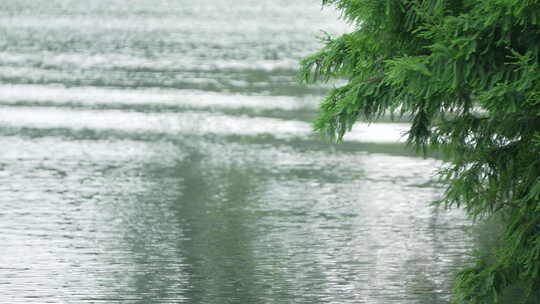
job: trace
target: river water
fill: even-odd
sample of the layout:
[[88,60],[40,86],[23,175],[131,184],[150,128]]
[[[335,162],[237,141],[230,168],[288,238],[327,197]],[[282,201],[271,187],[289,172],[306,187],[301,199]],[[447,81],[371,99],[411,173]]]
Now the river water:
[[403,147],[401,135],[408,125],[393,123],[360,125],[338,146],[323,142],[311,130],[310,122],[326,87],[301,87],[294,79],[298,61],[321,46],[316,38],[322,31],[337,34],[349,29],[332,10],[321,10],[319,0],[206,0],[1,0],[0,11],[0,303],[381,303],[448,303],[452,273],[461,267],[473,242],[469,223],[459,211],[448,212],[428,205],[443,191],[432,179],[439,160],[419,158]]

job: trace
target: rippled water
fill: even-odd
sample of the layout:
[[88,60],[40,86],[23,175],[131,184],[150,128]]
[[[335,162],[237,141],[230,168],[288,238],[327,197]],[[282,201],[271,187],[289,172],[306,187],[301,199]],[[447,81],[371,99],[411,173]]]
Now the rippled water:
[[320,29],[334,34],[348,30],[333,11],[320,9],[319,0],[280,1],[94,0],[1,0],[0,5],[0,267],[0,303],[242,303],[447,303],[452,273],[461,266],[472,242],[468,221],[457,211],[447,212],[428,205],[440,196],[441,190],[432,178],[439,160],[417,158],[400,143],[407,124],[387,123],[356,126],[345,144],[337,146],[322,142],[312,133],[310,123],[325,87],[301,87],[293,80],[298,60],[317,49]]

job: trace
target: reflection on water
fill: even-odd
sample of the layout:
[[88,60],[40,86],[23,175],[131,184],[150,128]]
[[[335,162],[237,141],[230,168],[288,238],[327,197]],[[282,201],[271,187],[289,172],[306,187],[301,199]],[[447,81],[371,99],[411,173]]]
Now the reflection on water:
[[346,303],[418,303],[422,298],[429,303],[445,302],[449,276],[468,246],[464,221],[459,214],[442,212],[425,206],[427,202],[437,197],[439,190],[425,186],[437,161],[385,155],[322,150],[306,151],[309,147],[279,143],[268,145],[199,141],[65,140],[57,137],[27,138],[4,136],[0,142],[6,148],[2,154],[1,189],[4,203],[0,228],[5,249],[1,255],[2,270],[7,274],[5,285],[10,302],[53,301],[104,301],[119,300],[148,301],[156,299],[190,303],[222,303],[224,298],[236,303],[288,302],[291,298],[299,302]]
[[323,88],[301,88],[292,80],[297,60],[316,49],[319,43],[313,37],[320,28],[335,33],[346,29],[333,12],[321,11],[317,1],[236,1],[234,6],[226,0],[198,1],[177,0],[93,1],[55,0],[51,1],[5,0],[0,3],[0,173],[0,303],[332,303],[447,303],[452,272],[459,267],[472,242],[467,228],[469,224],[460,212],[447,212],[427,205],[442,192],[432,180],[439,160],[415,158],[398,143],[406,124],[361,125],[350,134],[348,144],[336,146],[318,141],[308,124]]

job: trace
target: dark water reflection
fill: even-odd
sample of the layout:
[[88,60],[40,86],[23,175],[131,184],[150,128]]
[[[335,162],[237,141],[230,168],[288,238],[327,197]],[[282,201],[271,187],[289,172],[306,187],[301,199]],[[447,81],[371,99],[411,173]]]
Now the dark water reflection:
[[58,137],[24,138],[4,135],[0,191],[3,195],[1,269],[3,273],[4,298],[11,302],[105,302],[266,303],[270,302],[327,303],[446,303],[451,271],[459,265],[470,242],[462,215],[426,207],[426,203],[438,196],[439,190],[429,186],[431,169],[438,161],[388,155],[323,149],[308,144],[275,141],[273,145],[196,140],[156,141],[63,139]]
[[0,223],[0,303],[14,303],[447,303],[452,272],[459,268],[472,242],[467,221],[459,211],[447,212],[427,205],[442,193],[432,176],[440,161],[419,158],[396,142],[407,125],[389,123],[355,128],[345,145],[335,146],[319,141],[308,122],[324,88],[299,87],[293,78],[298,60],[320,46],[314,36],[320,29],[336,33],[346,29],[333,12],[320,12],[319,1],[235,1],[139,0],[91,1],[55,0],[49,1],[5,0],[0,3]]

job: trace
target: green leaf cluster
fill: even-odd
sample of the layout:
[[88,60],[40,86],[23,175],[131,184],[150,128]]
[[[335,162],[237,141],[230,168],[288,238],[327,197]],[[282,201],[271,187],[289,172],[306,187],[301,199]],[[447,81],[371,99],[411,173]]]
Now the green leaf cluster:
[[354,25],[355,30],[339,37],[325,36],[322,50],[301,62],[300,78],[307,83],[345,78],[345,85],[333,89],[320,105],[320,113],[314,128],[331,139],[340,141],[357,121],[373,122],[388,113],[412,116],[408,142],[420,149],[431,148],[443,151],[449,163],[439,172],[448,185],[442,204],[464,208],[473,218],[501,217],[504,225],[500,246],[493,248],[488,257],[478,258],[473,266],[460,272],[455,283],[454,297],[455,303],[499,303],[507,290],[519,286],[525,302],[540,303],[540,47],[540,0],[323,0],[324,5],[334,6],[342,12],[342,17]]

